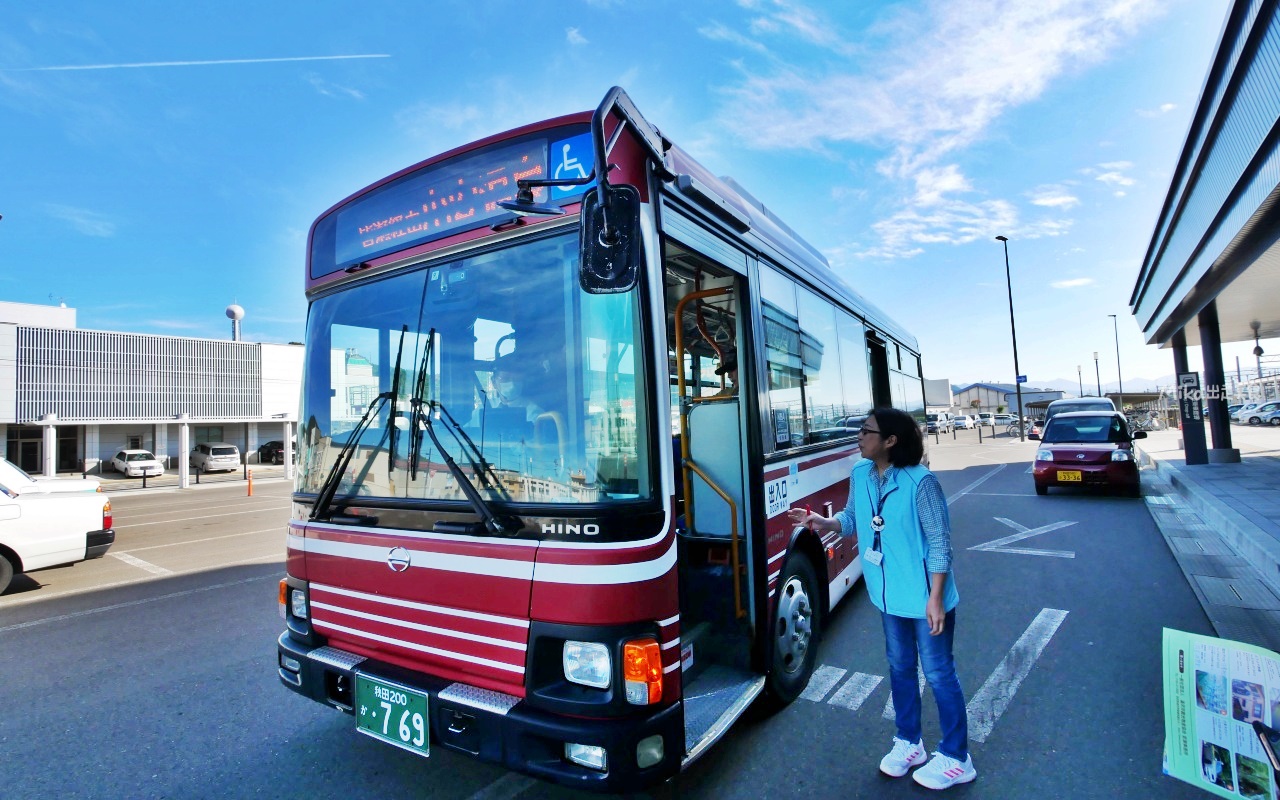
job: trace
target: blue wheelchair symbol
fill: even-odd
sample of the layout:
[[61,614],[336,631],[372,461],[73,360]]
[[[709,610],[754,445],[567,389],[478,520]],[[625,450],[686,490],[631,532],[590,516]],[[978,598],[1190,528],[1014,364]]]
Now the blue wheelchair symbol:
[[[589,132],[574,137],[552,143],[550,155],[552,178],[557,179],[583,179],[589,175],[594,165],[594,155]],[[595,185],[594,179],[591,183],[579,186],[551,187],[551,197],[554,201],[580,195],[588,188]]]

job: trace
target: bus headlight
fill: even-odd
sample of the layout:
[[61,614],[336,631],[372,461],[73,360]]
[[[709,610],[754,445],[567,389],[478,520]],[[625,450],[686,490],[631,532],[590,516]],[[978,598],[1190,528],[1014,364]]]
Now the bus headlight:
[[597,688],[607,688],[611,682],[611,665],[608,647],[603,644],[592,642],[564,641],[562,660],[564,675],[571,682]]
[[291,609],[294,617],[305,620],[308,616],[308,610],[307,597],[305,591],[294,588],[291,593]]

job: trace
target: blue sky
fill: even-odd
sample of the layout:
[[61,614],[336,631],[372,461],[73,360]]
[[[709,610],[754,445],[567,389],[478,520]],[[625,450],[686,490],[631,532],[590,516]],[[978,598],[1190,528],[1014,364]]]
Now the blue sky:
[[[1109,314],[1119,314],[1120,364],[1131,381],[1171,375],[1172,354],[1145,345],[1127,304],[1226,13],[1226,0],[1060,0],[808,3],[769,0],[365,3],[102,3],[49,1],[4,14],[0,26],[0,300],[70,305],[84,328],[228,337],[224,308],[234,300],[246,309],[245,338],[264,341],[301,340],[306,312],[302,283],[306,231],[317,215],[355,190],[444,149],[525,123],[595,106],[611,85],[623,85],[647,118],[719,174],[731,174],[823,252],[840,275],[920,337],[927,378],[1011,381],[1013,369],[1000,233],[1008,236],[1021,368],[1033,385],[1093,376],[1096,350],[1104,384],[1116,379],[1116,344]],[[1227,346],[1227,364],[1252,364],[1251,343]]]

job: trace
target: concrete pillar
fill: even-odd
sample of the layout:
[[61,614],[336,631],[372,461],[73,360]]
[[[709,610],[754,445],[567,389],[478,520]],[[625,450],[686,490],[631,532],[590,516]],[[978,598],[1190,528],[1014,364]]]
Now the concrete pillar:
[[247,425],[247,430],[245,450],[246,462],[247,464],[249,454],[255,452],[260,444],[259,437],[258,422],[249,422]]
[[56,425],[57,415],[53,413],[48,413],[42,418],[43,432],[43,467],[42,474],[46,477],[54,477],[56,473],[57,439],[57,429]]
[[84,468],[86,472],[97,469],[102,459],[100,432],[100,427],[96,424],[87,424],[85,428],[85,438],[84,445],[85,459]]
[[1239,451],[1232,447],[1230,420],[1226,409],[1225,384],[1219,325],[1215,302],[1210,302],[1198,315],[1201,348],[1204,364],[1204,391],[1207,401],[1209,422],[1213,446],[1208,452],[1209,463],[1233,463],[1241,461]]
[[[1180,415],[1185,463],[1189,465],[1208,464],[1208,457],[1204,421],[1198,414],[1190,416]],[[1185,331],[1180,328],[1173,336],[1171,341],[1174,355],[1175,377],[1192,371],[1189,369]],[[1183,405],[1181,392],[1179,394],[1179,407]],[[1201,401],[1197,398],[1194,402],[1198,405]]]
[[178,416],[178,436],[179,440],[178,463],[179,488],[188,488],[190,481],[190,471],[188,455],[190,450],[189,414],[183,413]]
[[167,469],[172,466],[172,461],[170,457],[168,441],[168,427],[167,423],[161,423],[154,426],[154,433],[153,433],[154,445],[153,454],[164,463]]
[[283,425],[282,439],[283,443],[283,458],[286,477],[292,479],[294,476],[293,456],[294,444],[293,423],[286,421]]
[[0,458],[8,459],[7,446],[7,424],[0,423]]

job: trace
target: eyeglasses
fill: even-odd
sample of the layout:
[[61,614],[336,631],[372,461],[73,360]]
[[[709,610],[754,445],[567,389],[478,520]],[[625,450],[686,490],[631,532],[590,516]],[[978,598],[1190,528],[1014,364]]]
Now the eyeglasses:
[[880,431],[877,429],[873,429],[866,427],[862,427],[859,431],[859,435],[866,434],[880,434]]

